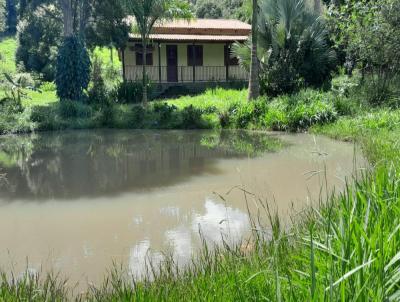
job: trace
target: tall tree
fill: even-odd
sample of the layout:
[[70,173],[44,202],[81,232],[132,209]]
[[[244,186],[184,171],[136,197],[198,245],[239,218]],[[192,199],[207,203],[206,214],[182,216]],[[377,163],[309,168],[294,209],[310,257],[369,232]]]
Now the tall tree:
[[121,0],[127,12],[128,16],[133,16],[135,19],[134,27],[141,37],[142,45],[142,74],[143,95],[142,100],[145,105],[148,99],[147,92],[146,57],[148,44],[149,44],[149,38],[155,23],[173,19],[174,18],[182,18],[189,19],[193,17],[193,14],[189,3],[183,0]]
[[59,0],[59,4],[63,15],[63,26],[64,38],[61,46],[58,51],[56,77],[57,94],[61,100],[82,100],[83,92],[88,86],[90,78],[90,59],[83,38],[86,24],[89,17],[88,7],[88,0]]
[[4,32],[6,28],[6,5],[5,0],[0,0],[0,34]]
[[94,48],[95,46],[110,47],[110,48],[114,47],[119,49],[124,48],[127,41],[130,28],[129,24],[126,21],[124,7],[118,1],[112,0],[103,0],[99,1],[94,1],[92,9],[91,20],[90,24],[86,28],[86,43],[90,48]]
[[319,15],[321,15],[322,11],[321,2],[321,0],[314,0],[314,12]]
[[257,0],[252,0],[253,7],[252,8],[252,32],[251,37],[252,35],[251,48],[251,60],[250,71],[249,86],[249,90],[248,99],[251,100],[258,98],[259,94],[259,61],[257,55],[257,49],[258,27],[258,5]]
[[6,20],[6,30],[8,34],[15,34],[16,32],[17,18],[16,1],[14,0],[6,0],[6,15],[7,13]]

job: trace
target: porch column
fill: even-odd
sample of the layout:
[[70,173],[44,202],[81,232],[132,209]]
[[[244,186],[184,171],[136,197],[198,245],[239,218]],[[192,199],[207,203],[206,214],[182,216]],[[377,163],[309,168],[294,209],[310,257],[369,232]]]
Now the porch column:
[[158,66],[159,80],[160,85],[162,80],[161,64],[161,45],[159,41],[158,44]]
[[125,59],[125,47],[123,47],[122,46],[121,51],[122,67],[123,79],[124,83],[126,80],[126,74]]
[[195,70],[196,54],[195,47],[195,43],[193,40],[192,55],[193,71],[193,82],[195,82]]
[[226,82],[230,81],[229,80],[229,69],[230,53],[230,44],[228,43],[226,43],[226,52],[225,56],[226,60]]

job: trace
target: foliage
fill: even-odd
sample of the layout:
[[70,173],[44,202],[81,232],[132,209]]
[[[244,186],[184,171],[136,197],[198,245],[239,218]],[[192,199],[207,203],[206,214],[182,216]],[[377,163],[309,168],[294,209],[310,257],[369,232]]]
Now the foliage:
[[195,10],[196,12],[196,16],[199,18],[206,18],[217,19],[222,17],[222,8],[220,4],[210,0],[200,0],[196,2]]
[[55,77],[57,52],[58,48],[61,43],[62,30],[61,13],[54,4],[42,5],[38,6],[34,9],[27,11],[24,18],[19,22],[18,29],[18,48],[16,54],[16,59],[18,63],[22,63],[25,70],[30,72],[34,72],[42,75],[44,81],[53,81]]
[[88,106],[76,101],[66,99],[59,103],[59,113],[62,118],[87,118],[92,116],[92,112],[91,107]]
[[[112,93],[113,97],[117,103],[138,103],[142,101],[143,93],[143,87],[141,82],[129,81],[125,81],[120,83],[119,83]],[[153,86],[151,84],[149,80],[146,80],[146,85],[147,91],[151,94]]]
[[94,1],[92,9],[92,21],[89,26],[87,26],[85,34],[87,45],[92,48],[101,46],[104,47],[115,47],[119,49],[125,47],[128,38],[128,34],[130,29],[128,23],[124,21],[125,14],[124,9],[119,1],[107,0],[103,0],[101,1]]
[[185,129],[200,129],[204,128],[204,124],[202,121],[201,114],[202,116],[202,111],[192,105],[188,105],[190,106],[184,108],[182,111],[182,127]]
[[90,59],[86,49],[81,39],[75,36],[71,36],[64,39],[63,43],[59,50],[57,58],[57,67],[56,76],[57,94],[60,99],[79,100],[83,98],[83,92],[88,86],[90,78]]
[[108,93],[106,89],[102,74],[103,72],[102,68],[102,64],[100,60],[97,56],[95,56],[93,62],[92,67],[91,78],[91,82],[88,93],[89,101],[90,103],[95,104],[100,104],[108,101]]
[[389,99],[393,97],[393,93],[398,95],[399,91],[395,89],[398,84],[400,67],[400,46],[399,42],[400,32],[400,20],[399,16],[396,12],[400,9],[400,0],[388,0],[360,1],[346,0],[342,6],[338,7],[331,7],[330,14],[331,30],[337,47],[345,48],[347,60],[347,68],[350,73],[357,67],[361,69],[362,73],[367,83],[365,97],[369,100],[371,104],[380,105]]
[[0,0],[0,35],[5,31],[6,27],[6,4],[5,0]]
[[[316,14],[309,10],[304,0],[266,0],[261,3],[261,9],[259,20],[258,45],[260,49],[257,54],[261,64],[261,85],[263,92],[273,96],[284,93],[291,93],[299,90],[303,85],[313,87],[321,87],[326,81],[330,80],[331,73],[335,66],[335,54],[328,44],[328,34],[324,21]],[[249,66],[249,55],[250,49],[248,44],[234,46],[234,52],[239,56],[242,66]]]
[[7,33],[12,35],[15,34],[16,30],[17,22],[17,13],[16,0],[5,0],[6,8],[6,31]]
[[[292,226],[288,227],[276,215],[271,204],[262,199],[254,198],[259,210],[256,217],[249,217],[253,232],[250,240],[244,240],[235,245],[227,244],[219,246],[204,245],[188,267],[180,268],[168,256],[160,266],[148,270],[149,274],[141,281],[135,280],[134,284],[117,268],[112,269],[100,286],[91,286],[87,292],[72,297],[79,301],[148,301],[189,301],[203,299],[227,301],[250,301],[263,299],[273,301],[397,301],[399,289],[399,248],[400,243],[399,224],[400,200],[399,166],[400,162],[398,141],[400,112],[382,110],[356,118],[344,118],[333,124],[319,128],[319,133],[337,133],[339,138],[347,139],[346,128],[351,132],[351,139],[359,141],[365,153],[375,166],[374,170],[359,172],[359,176],[347,182],[342,193],[320,195],[319,207],[310,207],[292,217]],[[47,299],[69,300],[72,296],[67,287],[58,277],[28,274],[17,280],[3,274],[0,284],[0,300],[27,300],[34,295],[40,301],[45,292]],[[247,150],[247,146],[237,145],[237,141],[218,141],[212,136],[205,139],[204,145],[226,144],[229,149]],[[243,192],[246,198],[251,198],[247,192]],[[291,105],[297,102],[287,100]]]

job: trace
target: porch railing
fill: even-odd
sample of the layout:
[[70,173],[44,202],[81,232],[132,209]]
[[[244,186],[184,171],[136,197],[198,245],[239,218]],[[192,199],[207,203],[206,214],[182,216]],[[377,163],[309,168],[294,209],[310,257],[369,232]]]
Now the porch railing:
[[[193,69],[193,66],[146,66],[146,73],[149,79],[154,82],[166,83],[181,82],[179,83],[188,82],[199,82],[222,81],[248,80],[248,72],[239,66],[235,65],[233,66],[195,66]],[[125,76],[127,80],[138,80],[142,79],[142,66],[132,65],[127,65],[125,71]]]

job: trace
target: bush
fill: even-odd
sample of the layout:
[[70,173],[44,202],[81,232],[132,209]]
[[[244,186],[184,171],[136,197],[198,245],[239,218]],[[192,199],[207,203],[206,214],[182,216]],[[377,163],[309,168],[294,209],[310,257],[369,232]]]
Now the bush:
[[181,123],[181,127],[185,129],[200,129],[205,127],[204,123],[202,120],[202,112],[200,109],[196,108],[192,105],[189,106],[184,108],[181,112],[181,117],[182,119]]
[[[122,82],[115,88],[113,92],[113,96],[116,101],[120,103],[140,103],[142,100],[143,93],[143,89],[142,82],[140,81],[125,81],[123,82]],[[152,86],[148,80],[147,88],[149,97],[152,93]]]
[[80,38],[75,36],[65,38],[63,44],[60,48],[58,53],[57,62],[56,82],[57,88],[57,94],[60,99],[73,100],[81,100],[83,96],[83,92],[88,86],[90,79],[90,59],[84,44]]
[[268,110],[265,115],[263,120],[264,126],[272,130],[277,131],[286,131],[288,128],[288,121],[286,109],[286,105],[282,102],[278,101],[274,101],[269,105]]
[[177,107],[173,105],[169,105],[168,103],[155,103],[153,109],[157,116],[157,118],[158,124],[160,128],[169,128],[174,125],[174,122],[176,123],[176,118],[175,121],[174,121],[173,116],[176,111],[177,111]]
[[47,92],[51,92],[56,91],[56,86],[54,82],[44,82],[40,85],[39,89],[40,91]]
[[93,67],[91,81],[91,86],[88,92],[88,96],[90,104],[104,104],[108,103],[108,97],[104,80],[103,81],[102,71],[101,60],[96,56],[94,59],[93,63]]
[[91,117],[93,112],[91,107],[80,102],[68,100],[64,100],[60,102],[59,107],[59,113],[61,117],[66,118],[87,118]]

